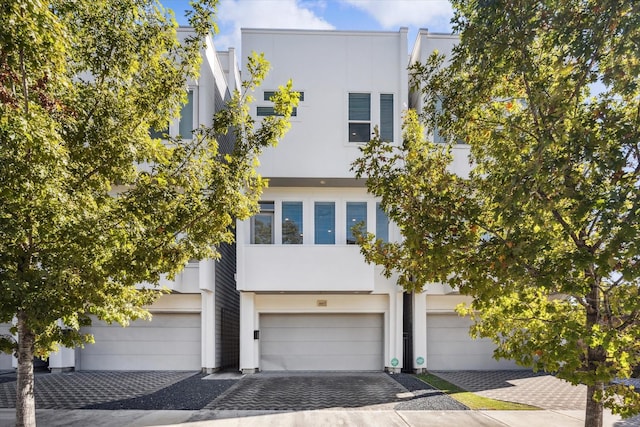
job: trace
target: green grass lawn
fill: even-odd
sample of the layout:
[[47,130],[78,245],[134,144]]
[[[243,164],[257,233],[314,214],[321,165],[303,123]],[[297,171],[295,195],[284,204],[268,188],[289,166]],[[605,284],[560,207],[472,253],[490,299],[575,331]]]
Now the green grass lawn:
[[473,410],[539,410],[540,408],[524,404],[504,401],[483,397],[467,391],[436,376],[430,373],[416,375],[418,378],[437,389],[442,391],[451,397]]

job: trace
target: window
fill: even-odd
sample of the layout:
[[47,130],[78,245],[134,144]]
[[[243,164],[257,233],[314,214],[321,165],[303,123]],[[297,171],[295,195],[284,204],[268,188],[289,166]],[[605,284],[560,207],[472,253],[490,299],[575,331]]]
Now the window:
[[273,244],[274,239],[273,237],[274,229],[273,225],[274,213],[274,202],[270,201],[259,201],[260,212],[252,217],[251,222],[251,243],[256,244]]
[[[263,97],[264,101],[270,101],[273,96],[274,96],[276,92],[274,91],[264,91]],[[304,92],[300,91],[295,91],[299,93],[299,100],[300,102],[304,101]]]
[[[433,128],[433,141],[436,143],[445,143],[444,138],[440,135],[439,130],[437,126],[437,123],[434,123]],[[436,102],[436,117],[439,117],[442,113],[442,101],[438,96],[438,100]]]
[[335,244],[335,202],[315,202],[314,218],[315,220],[315,244]]
[[383,141],[393,142],[394,124],[394,117],[393,94],[380,94],[380,136]]
[[167,138],[169,134],[169,127],[168,125],[163,129],[157,130],[153,128],[150,129],[149,134],[150,132],[150,137],[154,139],[167,139]]
[[382,208],[380,203],[376,203],[376,239],[380,239],[384,242],[389,242],[389,221],[388,217]]
[[[260,117],[268,116],[272,116],[276,115],[280,116],[283,114],[276,114],[274,107],[257,107],[257,116],[262,116]],[[293,107],[291,116],[297,116],[297,107]]]
[[346,220],[346,244],[356,244],[356,239],[354,235],[354,228],[357,228],[366,233],[367,207],[367,202],[347,202],[346,207],[346,211],[347,215]]
[[302,202],[282,202],[282,244],[303,244],[303,206]]
[[193,120],[194,122],[194,92],[190,89],[187,96],[187,102],[182,108],[180,113],[180,117],[178,133],[183,139],[191,139],[194,127]]
[[368,142],[371,138],[371,130],[370,115],[371,107],[371,96],[367,93],[349,93],[349,142]]

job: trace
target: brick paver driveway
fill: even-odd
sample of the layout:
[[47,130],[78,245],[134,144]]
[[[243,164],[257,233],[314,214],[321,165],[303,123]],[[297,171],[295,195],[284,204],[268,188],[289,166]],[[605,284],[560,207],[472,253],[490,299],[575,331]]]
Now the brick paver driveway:
[[357,373],[347,372],[297,373],[293,372],[273,373],[268,372],[246,376],[234,386],[204,409],[233,410],[311,410],[329,408],[349,408],[391,404],[390,408],[404,399],[402,395],[408,391],[385,373]]
[[574,386],[551,375],[522,370],[516,371],[433,371],[434,374],[450,382],[476,394],[495,399],[526,404],[549,410],[584,410],[586,403],[586,385]]
[[[35,388],[36,408],[41,409],[66,409],[81,408],[89,405],[112,401],[128,399],[149,394],[194,375],[194,372],[174,371],[85,371],[66,374],[37,374],[35,380]],[[9,375],[4,374],[0,383],[0,408],[15,408],[16,389],[15,374]]]

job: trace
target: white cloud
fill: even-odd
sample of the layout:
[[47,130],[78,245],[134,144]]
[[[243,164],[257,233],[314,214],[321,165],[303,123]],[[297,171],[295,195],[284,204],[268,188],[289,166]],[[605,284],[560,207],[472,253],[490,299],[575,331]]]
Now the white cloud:
[[214,39],[214,43],[217,49],[225,49],[229,47],[235,47],[238,53],[241,54],[241,28],[284,28],[307,29],[334,29],[332,25],[317,15],[314,10],[321,13],[325,6],[324,2],[312,2],[300,0],[222,0],[218,8],[217,21],[221,32]]
[[423,28],[427,28],[433,31],[450,31],[451,27],[449,22],[453,14],[452,7],[449,0],[342,0],[346,3],[366,12],[379,22],[382,27],[386,29],[391,29],[403,26],[413,26]]

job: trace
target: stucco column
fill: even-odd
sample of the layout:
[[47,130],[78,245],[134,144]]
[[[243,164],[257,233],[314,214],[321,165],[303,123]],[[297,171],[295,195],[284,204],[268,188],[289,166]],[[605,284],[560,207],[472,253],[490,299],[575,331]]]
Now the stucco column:
[[402,368],[403,338],[403,290],[390,292],[389,297],[389,351],[388,360],[385,360],[385,369],[389,372],[400,372]]
[[216,365],[216,328],[215,297],[215,293],[204,289],[201,292],[201,359],[202,371],[209,373],[215,372],[218,368]]
[[419,294],[415,294],[413,300],[413,369],[417,374],[426,371],[427,363],[427,332],[426,309],[426,300],[427,294],[424,292]]
[[257,356],[256,351],[256,345],[254,341],[255,320],[255,294],[251,292],[240,292],[240,370],[244,373],[255,373],[257,366],[255,361]]

